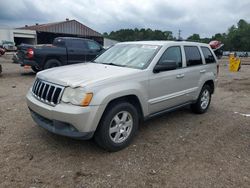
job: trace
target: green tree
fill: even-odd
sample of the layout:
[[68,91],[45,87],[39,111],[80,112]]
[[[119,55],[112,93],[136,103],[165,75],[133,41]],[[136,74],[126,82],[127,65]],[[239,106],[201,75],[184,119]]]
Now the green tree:
[[103,33],[103,36],[108,38],[120,41],[131,41],[148,40],[172,40],[174,39],[171,31],[151,30],[153,29],[147,28],[148,29],[141,28],[143,29],[134,28],[136,29],[121,29],[117,31],[113,31],[108,34],[109,33]]
[[194,34],[192,35],[186,39],[188,40],[186,41],[200,42],[201,42],[200,35],[198,34]]
[[[227,31],[228,32],[221,33],[217,33],[213,36],[210,38],[200,38],[200,35],[196,33],[190,36],[185,40],[189,41],[193,41],[198,42],[208,43],[212,40],[218,40],[225,44],[224,45],[224,50],[235,51],[250,51],[250,24],[246,21],[242,19],[237,23],[237,24],[230,27]],[[128,41],[149,40],[176,40],[173,36],[172,32],[170,31],[153,30],[149,28],[145,29],[145,28],[140,29],[137,28],[133,29],[121,29],[117,31],[113,31],[109,33],[103,33],[103,36],[112,39],[120,41]]]

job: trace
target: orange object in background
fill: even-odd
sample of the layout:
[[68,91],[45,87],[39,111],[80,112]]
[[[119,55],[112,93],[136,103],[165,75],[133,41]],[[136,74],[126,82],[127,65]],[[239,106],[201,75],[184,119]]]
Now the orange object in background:
[[236,55],[234,53],[230,53],[229,58],[229,71],[234,72],[238,72],[240,70],[241,66],[241,59],[234,56]]

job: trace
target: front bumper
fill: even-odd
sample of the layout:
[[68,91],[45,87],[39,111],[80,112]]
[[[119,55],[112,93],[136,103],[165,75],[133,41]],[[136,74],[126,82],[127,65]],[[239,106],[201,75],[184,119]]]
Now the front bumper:
[[30,109],[30,112],[33,119],[39,126],[55,134],[56,134],[69,137],[78,139],[82,139],[86,140],[91,138],[94,134],[94,132],[80,132],[76,129],[70,124],[68,123],[62,122],[55,120],[50,120],[38,114]]
[[40,126],[44,128],[53,133],[65,136],[82,139],[88,139],[92,137],[96,129],[102,114],[104,110],[102,106],[94,106],[82,107],[69,104],[61,103],[55,106],[51,106],[40,101],[33,97],[30,90],[26,96],[27,100],[27,104],[31,112],[31,115],[34,121]]

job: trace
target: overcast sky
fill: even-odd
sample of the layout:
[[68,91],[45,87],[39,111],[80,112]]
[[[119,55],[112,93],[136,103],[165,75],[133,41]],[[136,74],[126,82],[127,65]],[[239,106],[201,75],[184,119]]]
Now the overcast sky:
[[225,32],[231,25],[235,24],[242,18],[249,22],[250,20],[250,0],[241,0],[239,1],[231,0],[151,0],[2,0],[0,4],[0,26],[8,27],[18,27],[26,25],[32,25],[36,23],[45,23],[66,20],[64,18],[75,19],[101,33],[124,28],[148,28],[172,31],[176,37],[178,29],[182,29],[182,36],[186,37],[194,33],[198,33],[203,37],[209,37],[219,32]]

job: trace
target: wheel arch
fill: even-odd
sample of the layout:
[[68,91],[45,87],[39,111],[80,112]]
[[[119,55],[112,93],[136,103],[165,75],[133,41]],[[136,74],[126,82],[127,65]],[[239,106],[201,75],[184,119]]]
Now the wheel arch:
[[44,67],[49,60],[53,60],[54,59],[58,61],[63,65],[64,65],[63,62],[60,58],[60,57],[53,55],[49,55],[45,57],[43,63],[42,67],[44,68]]
[[213,94],[214,93],[215,85],[213,80],[208,80],[202,85],[205,86],[203,85],[208,85],[211,89],[211,94]]
[[116,98],[114,98],[110,100],[109,101],[106,106],[104,111],[102,115],[102,117],[109,108],[111,106],[116,103],[123,102],[127,102],[133,105],[137,110],[139,115],[139,119],[142,120],[143,120],[144,114],[143,116],[143,111],[139,98],[134,94],[127,94],[129,95],[120,96]]

